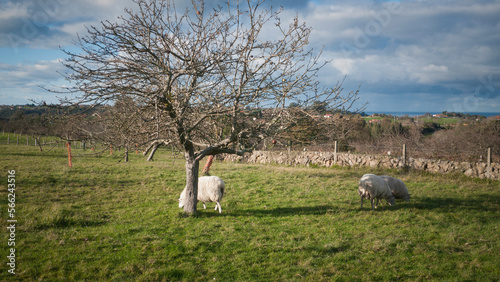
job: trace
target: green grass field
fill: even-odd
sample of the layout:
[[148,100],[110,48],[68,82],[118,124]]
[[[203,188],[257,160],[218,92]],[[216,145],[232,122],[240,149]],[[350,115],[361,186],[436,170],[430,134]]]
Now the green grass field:
[[[159,150],[154,162],[146,163],[143,156],[132,154],[128,163],[120,162],[120,151],[111,156],[84,156],[82,150],[74,150],[73,168],[68,168],[65,148],[40,151],[36,147],[0,145],[0,153],[2,169],[0,203],[2,234],[0,239],[1,261],[0,280],[130,280],[147,281],[166,280],[198,281],[341,280],[413,280],[498,281],[500,277],[500,185],[498,181],[472,179],[454,175],[439,175],[360,168],[311,168],[214,162],[211,172],[226,181],[226,195],[222,202],[222,215],[215,211],[211,202],[205,211],[200,203],[197,217],[186,217],[178,206],[178,197],[185,184],[184,161],[178,155],[174,161],[170,150]],[[404,180],[412,194],[412,202],[398,202],[394,208],[384,204],[372,212],[367,201],[361,210],[357,190],[357,182],[364,173],[389,174]],[[8,170],[15,170],[16,189],[15,276],[8,272],[8,238]]]
[[456,124],[462,120],[459,118],[444,118],[428,117],[430,118],[426,118],[420,119],[424,122],[434,123],[438,124],[442,126],[448,125],[452,125]]
[[[458,118],[443,118],[432,117],[428,117],[424,118],[415,118],[423,122],[435,123],[444,126],[457,124],[462,119]],[[371,117],[363,117],[363,119],[367,122],[371,120],[382,120],[385,118],[383,117],[373,117],[369,116]],[[400,120],[400,118],[397,119]],[[394,119],[389,119],[392,120]]]

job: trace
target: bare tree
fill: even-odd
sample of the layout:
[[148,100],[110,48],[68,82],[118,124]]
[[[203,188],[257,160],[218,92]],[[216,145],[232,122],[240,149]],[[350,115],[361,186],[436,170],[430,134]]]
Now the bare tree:
[[[77,93],[78,98],[67,102],[78,103],[110,104],[124,95],[133,99],[141,111],[159,111],[162,117],[157,119],[159,126],[166,136],[172,136],[171,141],[183,150],[186,162],[186,184],[189,197],[183,211],[190,213],[196,213],[199,162],[204,156],[222,153],[241,154],[251,150],[268,134],[287,127],[293,116],[288,114],[285,105],[293,102],[306,108],[316,101],[341,107],[351,105],[352,101],[357,99],[357,91],[342,97],[340,87],[322,88],[316,78],[317,72],[328,62],[320,61],[320,53],[308,48],[310,29],[296,17],[287,24],[280,20],[282,9],[264,8],[263,1],[247,1],[243,4],[232,5],[229,0],[224,6],[208,9],[202,0],[193,0],[191,6],[183,14],[177,11],[173,0],[136,0],[136,10],[126,9],[124,14],[117,22],[103,21],[99,27],[89,26],[87,35],[77,38],[76,45],[81,49],[81,53],[62,50],[70,57],[63,63],[68,69],[65,78],[74,84],[60,92]],[[247,116],[246,107],[267,109],[266,120],[253,120]],[[169,144],[158,135],[150,143]]]

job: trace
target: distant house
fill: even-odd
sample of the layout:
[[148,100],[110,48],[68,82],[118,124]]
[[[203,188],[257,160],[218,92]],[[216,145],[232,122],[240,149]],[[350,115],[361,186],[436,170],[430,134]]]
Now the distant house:
[[442,118],[446,118],[447,116],[443,114],[433,114],[433,117]]
[[379,123],[382,121],[379,119],[372,119],[367,122],[371,123]]

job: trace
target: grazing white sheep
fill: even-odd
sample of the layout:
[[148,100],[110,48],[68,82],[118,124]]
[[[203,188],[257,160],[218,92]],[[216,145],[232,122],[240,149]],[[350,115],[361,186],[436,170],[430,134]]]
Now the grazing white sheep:
[[385,180],[388,184],[393,195],[396,199],[402,199],[408,202],[410,201],[410,195],[408,190],[403,181],[399,179],[390,176],[385,175],[379,176],[379,177]]
[[[364,198],[370,199],[372,208],[372,210],[377,207],[379,199],[385,199],[391,205],[395,205],[395,198],[392,193],[386,181],[383,179],[373,174],[365,174],[360,178],[358,189],[358,193],[361,198],[361,209],[362,207]],[[376,203],[374,204],[375,199]]]
[[[206,209],[205,203],[210,202],[216,202],[215,210],[219,209],[219,213],[221,213],[221,202],[223,197],[225,188],[225,184],[222,179],[216,176],[206,176],[198,178],[198,191],[197,200],[203,202],[204,209]],[[179,207],[182,208],[185,202],[187,191],[185,187],[180,195],[179,202]]]

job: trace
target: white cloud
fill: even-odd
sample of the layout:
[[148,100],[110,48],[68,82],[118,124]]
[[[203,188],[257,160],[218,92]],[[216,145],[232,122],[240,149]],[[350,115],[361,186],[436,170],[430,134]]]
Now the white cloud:
[[437,66],[433,64],[431,64],[429,65],[424,67],[423,69],[424,71],[433,72],[446,72],[448,71],[448,67],[444,66]]
[[132,0],[124,1],[115,0],[97,1],[88,0],[66,1],[59,0],[47,1],[36,1],[32,0],[16,1],[8,0],[0,5],[0,46],[13,48],[17,49],[25,47],[32,48],[54,48],[55,46],[71,44],[72,40],[76,37],[76,33],[83,34],[86,30],[84,25],[97,25],[102,20],[115,20],[117,16],[123,14],[126,6],[133,6]]
[[68,23],[64,24],[59,27],[54,27],[54,30],[56,30],[62,33],[69,35],[69,37],[76,37],[77,34],[85,34],[87,31],[86,26],[89,27],[94,24],[96,23],[92,21],[78,21],[80,22],[72,23]]
[[339,59],[334,59],[332,62],[333,66],[337,69],[344,75],[348,75],[352,74],[353,71],[357,69],[354,64],[356,62],[355,61],[351,59],[337,58]]
[[4,2],[0,4],[0,22],[22,17],[27,17],[29,14],[26,5],[24,5],[24,3],[15,2],[17,3],[11,2]]
[[15,65],[0,63],[0,104],[13,104],[20,103],[22,104],[30,102],[30,99],[34,99],[38,101],[45,100],[51,100],[55,102],[55,96],[47,91],[42,89],[40,86],[49,86],[49,84],[54,84],[61,83],[61,77],[56,71],[64,71],[63,67],[60,62],[56,60],[50,61],[39,61],[33,64],[15,64]]

